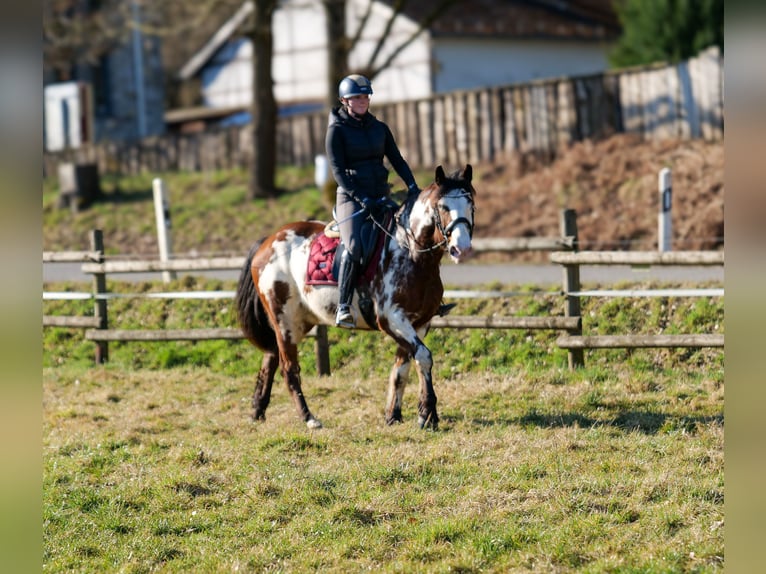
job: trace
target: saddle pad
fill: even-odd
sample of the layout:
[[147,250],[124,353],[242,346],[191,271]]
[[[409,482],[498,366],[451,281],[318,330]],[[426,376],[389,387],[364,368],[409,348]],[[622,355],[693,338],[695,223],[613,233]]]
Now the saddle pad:
[[[337,285],[337,279],[333,273],[333,264],[340,241],[339,237],[329,237],[323,232],[318,234],[311,244],[307,267],[306,280],[306,285]],[[384,234],[380,233],[375,250],[364,271],[358,279],[357,283],[363,282],[370,283],[374,277],[376,268],[381,255],[384,242]]]
[[339,238],[329,237],[324,233],[320,233],[311,243],[307,267],[306,284],[311,285],[337,285],[337,281],[332,272],[333,264],[337,248],[340,241]]

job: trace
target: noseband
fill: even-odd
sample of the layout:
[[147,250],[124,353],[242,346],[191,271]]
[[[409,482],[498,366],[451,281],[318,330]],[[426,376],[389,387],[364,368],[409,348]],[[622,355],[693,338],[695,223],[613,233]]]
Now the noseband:
[[[453,220],[444,228],[439,210],[436,209],[433,217],[434,221],[437,228],[441,233],[444,238],[444,240],[438,244],[440,245],[447,242],[450,238],[455,227],[461,224],[465,224],[468,228],[470,237],[472,238],[473,232],[473,222],[465,217],[460,217]],[[471,197],[469,193],[464,192],[459,195],[462,197]],[[471,202],[472,217],[476,207]]]

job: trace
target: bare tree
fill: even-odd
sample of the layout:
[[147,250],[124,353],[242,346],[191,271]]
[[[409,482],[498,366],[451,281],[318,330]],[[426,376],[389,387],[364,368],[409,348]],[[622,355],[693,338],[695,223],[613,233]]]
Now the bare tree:
[[[146,32],[172,39],[178,38],[230,12],[233,6],[240,5],[242,0],[199,0],[193,3],[179,3],[173,0],[102,0],[98,12],[87,11],[85,0],[43,0],[44,64],[49,68],[58,66],[63,70],[77,62],[93,62],[138,25]],[[253,81],[252,118],[253,152],[251,160],[249,195],[253,198],[271,196],[277,193],[275,182],[277,105],[274,96],[272,72],[273,46],[272,19],[280,0],[250,0],[254,6],[252,24],[247,32],[253,44]],[[345,30],[346,0],[322,0],[327,14],[328,60],[327,103],[331,106],[337,102],[337,84],[348,72],[348,54],[359,41],[372,14],[372,0],[352,37],[348,37]],[[396,57],[453,4],[461,0],[437,0],[429,10],[420,5],[420,10],[424,15],[414,33],[391,51],[385,59],[379,59],[395,21],[408,5],[408,0],[391,0],[391,15],[366,64],[360,71],[372,79],[392,64]],[[153,15],[137,23],[131,16],[131,7],[138,2],[145,14]]]
[[[323,0],[326,12],[328,39],[328,84],[327,101],[331,108],[337,101],[337,86],[341,79],[348,74],[348,55],[361,38],[372,14],[373,0],[369,2],[352,37],[347,37],[345,27],[346,0]],[[423,16],[419,21],[417,29],[407,38],[393,49],[385,59],[378,61],[379,57],[397,18],[401,16],[412,0],[392,0],[391,5],[391,14],[384,26],[384,30],[377,41],[366,64],[355,70],[372,80],[382,71],[391,66],[395,59],[454,4],[463,0],[440,0],[427,4],[433,4],[430,10],[426,10]],[[419,7],[423,10],[423,2],[419,2]]]
[[328,52],[328,60],[327,91],[326,104],[329,110],[337,103],[337,86],[340,80],[345,76],[349,49],[349,44],[345,29],[346,9],[346,0],[323,0],[326,17],[326,29]]
[[250,198],[256,198],[276,195],[275,179],[276,157],[276,137],[277,107],[274,95],[272,73],[273,40],[272,29],[272,17],[278,0],[254,0],[254,19],[250,34],[253,47],[253,80],[252,117],[253,151],[251,158],[250,183]]

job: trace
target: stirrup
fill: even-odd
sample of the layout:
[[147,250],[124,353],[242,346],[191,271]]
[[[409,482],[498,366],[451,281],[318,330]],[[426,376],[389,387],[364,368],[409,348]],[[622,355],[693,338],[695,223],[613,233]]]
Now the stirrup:
[[337,310],[335,323],[337,327],[348,328],[355,328],[356,324],[353,316],[348,305],[340,305]]

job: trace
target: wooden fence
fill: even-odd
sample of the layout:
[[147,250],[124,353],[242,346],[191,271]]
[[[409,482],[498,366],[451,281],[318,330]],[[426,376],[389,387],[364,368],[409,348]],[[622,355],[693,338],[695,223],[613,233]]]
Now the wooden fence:
[[[565,316],[581,318],[581,298],[588,296],[651,296],[655,295],[676,296],[696,294],[688,290],[646,290],[639,293],[630,290],[614,291],[582,291],[580,281],[580,265],[678,266],[724,266],[724,252],[705,252],[697,251],[675,252],[623,252],[587,251],[585,252],[555,252],[550,254],[550,260],[563,266],[563,294],[565,298]],[[582,335],[582,323],[577,328],[558,338],[556,343],[559,347],[568,349],[568,360],[570,369],[584,365],[583,349],[614,348],[687,347],[724,347],[724,335],[716,334],[629,335],[591,336]],[[723,289],[710,291],[706,290],[701,294],[708,295],[723,295]]]
[[[231,328],[202,328],[170,330],[109,329],[107,301],[113,296],[106,290],[106,277],[110,274],[145,272],[183,272],[229,270],[240,270],[244,262],[244,257],[228,257],[160,260],[148,261],[106,261],[104,257],[103,233],[95,229],[90,236],[91,250],[60,253],[43,252],[43,262],[82,262],[82,271],[93,276],[92,293],[43,293],[44,298],[51,300],[61,298],[94,299],[94,316],[43,316],[43,327],[85,328],[85,338],[96,343],[95,359],[98,364],[108,361],[108,341],[160,341],[181,340],[244,339],[240,330]],[[432,328],[531,329],[555,329],[577,332],[581,319],[573,317],[472,317],[449,316],[433,318]],[[499,251],[508,252],[521,251],[547,251],[572,250],[577,243],[576,218],[573,210],[563,210],[561,214],[562,237],[474,239],[473,248],[476,252]],[[316,338],[317,371],[321,374],[329,374],[329,352],[326,326],[318,326],[310,334]],[[233,298],[235,293],[184,292],[186,293],[145,294],[141,297],[188,298],[197,296],[212,297],[217,296]],[[489,297],[488,293],[475,293],[475,297]],[[472,296],[463,291],[461,297]],[[449,290],[444,296],[450,296]]]
[[[570,369],[584,365],[584,349],[656,347],[723,347],[723,335],[705,334],[583,336],[580,298],[591,296],[690,296],[690,290],[660,290],[637,293],[633,291],[582,291],[580,281],[580,265],[622,265],[703,266],[724,264],[724,252],[576,252],[577,230],[573,210],[564,210],[561,215],[562,237],[542,238],[519,238],[474,240],[474,249],[478,251],[518,251],[541,250],[551,252],[550,260],[562,266],[563,278],[564,316],[498,317],[457,316],[435,317],[432,322],[432,328],[483,329],[545,329],[566,331],[556,342],[557,346],[567,349]],[[244,257],[177,259],[162,261],[104,261],[102,233],[96,229],[91,236],[91,250],[65,253],[43,252],[43,262],[82,262],[82,271],[93,276],[93,287],[90,293],[43,293],[46,299],[67,298],[93,299],[94,303],[94,316],[43,316],[43,327],[86,328],[85,337],[96,344],[95,360],[98,364],[108,360],[108,341],[147,341],[243,339],[242,331],[232,328],[205,328],[162,330],[109,329],[107,301],[114,296],[106,290],[106,278],[108,274],[144,272],[185,272],[240,269],[244,262]],[[311,331],[316,340],[317,371],[321,374],[329,374],[329,352],[326,326],[320,326]],[[234,292],[143,293],[140,297],[161,298],[234,298]],[[507,296],[503,293],[469,292],[454,293],[447,290],[445,297],[455,296],[485,298],[491,296]],[[724,295],[721,289],[697,293],[706,296]]]
[[[425,99],[375,105],[374,113],[390,125],[404,156],[413,168],[429,168],[441,164],[457,167],[468,162],[492,161],[515,153],[535,153],[550,159],[562,148],[576,141],[619,133],[636,133],[648,138],[701,138],[718,141],[723,138],[723,60],[717,49],[711,48],[693,59],[674,65],[659,65],[626,69],[587,76],[560,78],[496,87],[439,94]],[[55,176],[60,162],[97,165],[101,173],[133,174],[142,172],[197,171],[247,167],[253,151],[251,126],[211,130],[204,133],[153,137],[134,144],[107,142],[44,155],[44,175]],[[327,111],[278,118],[277,160],[280,165],[311,166],[317,154],[323,154]]]

